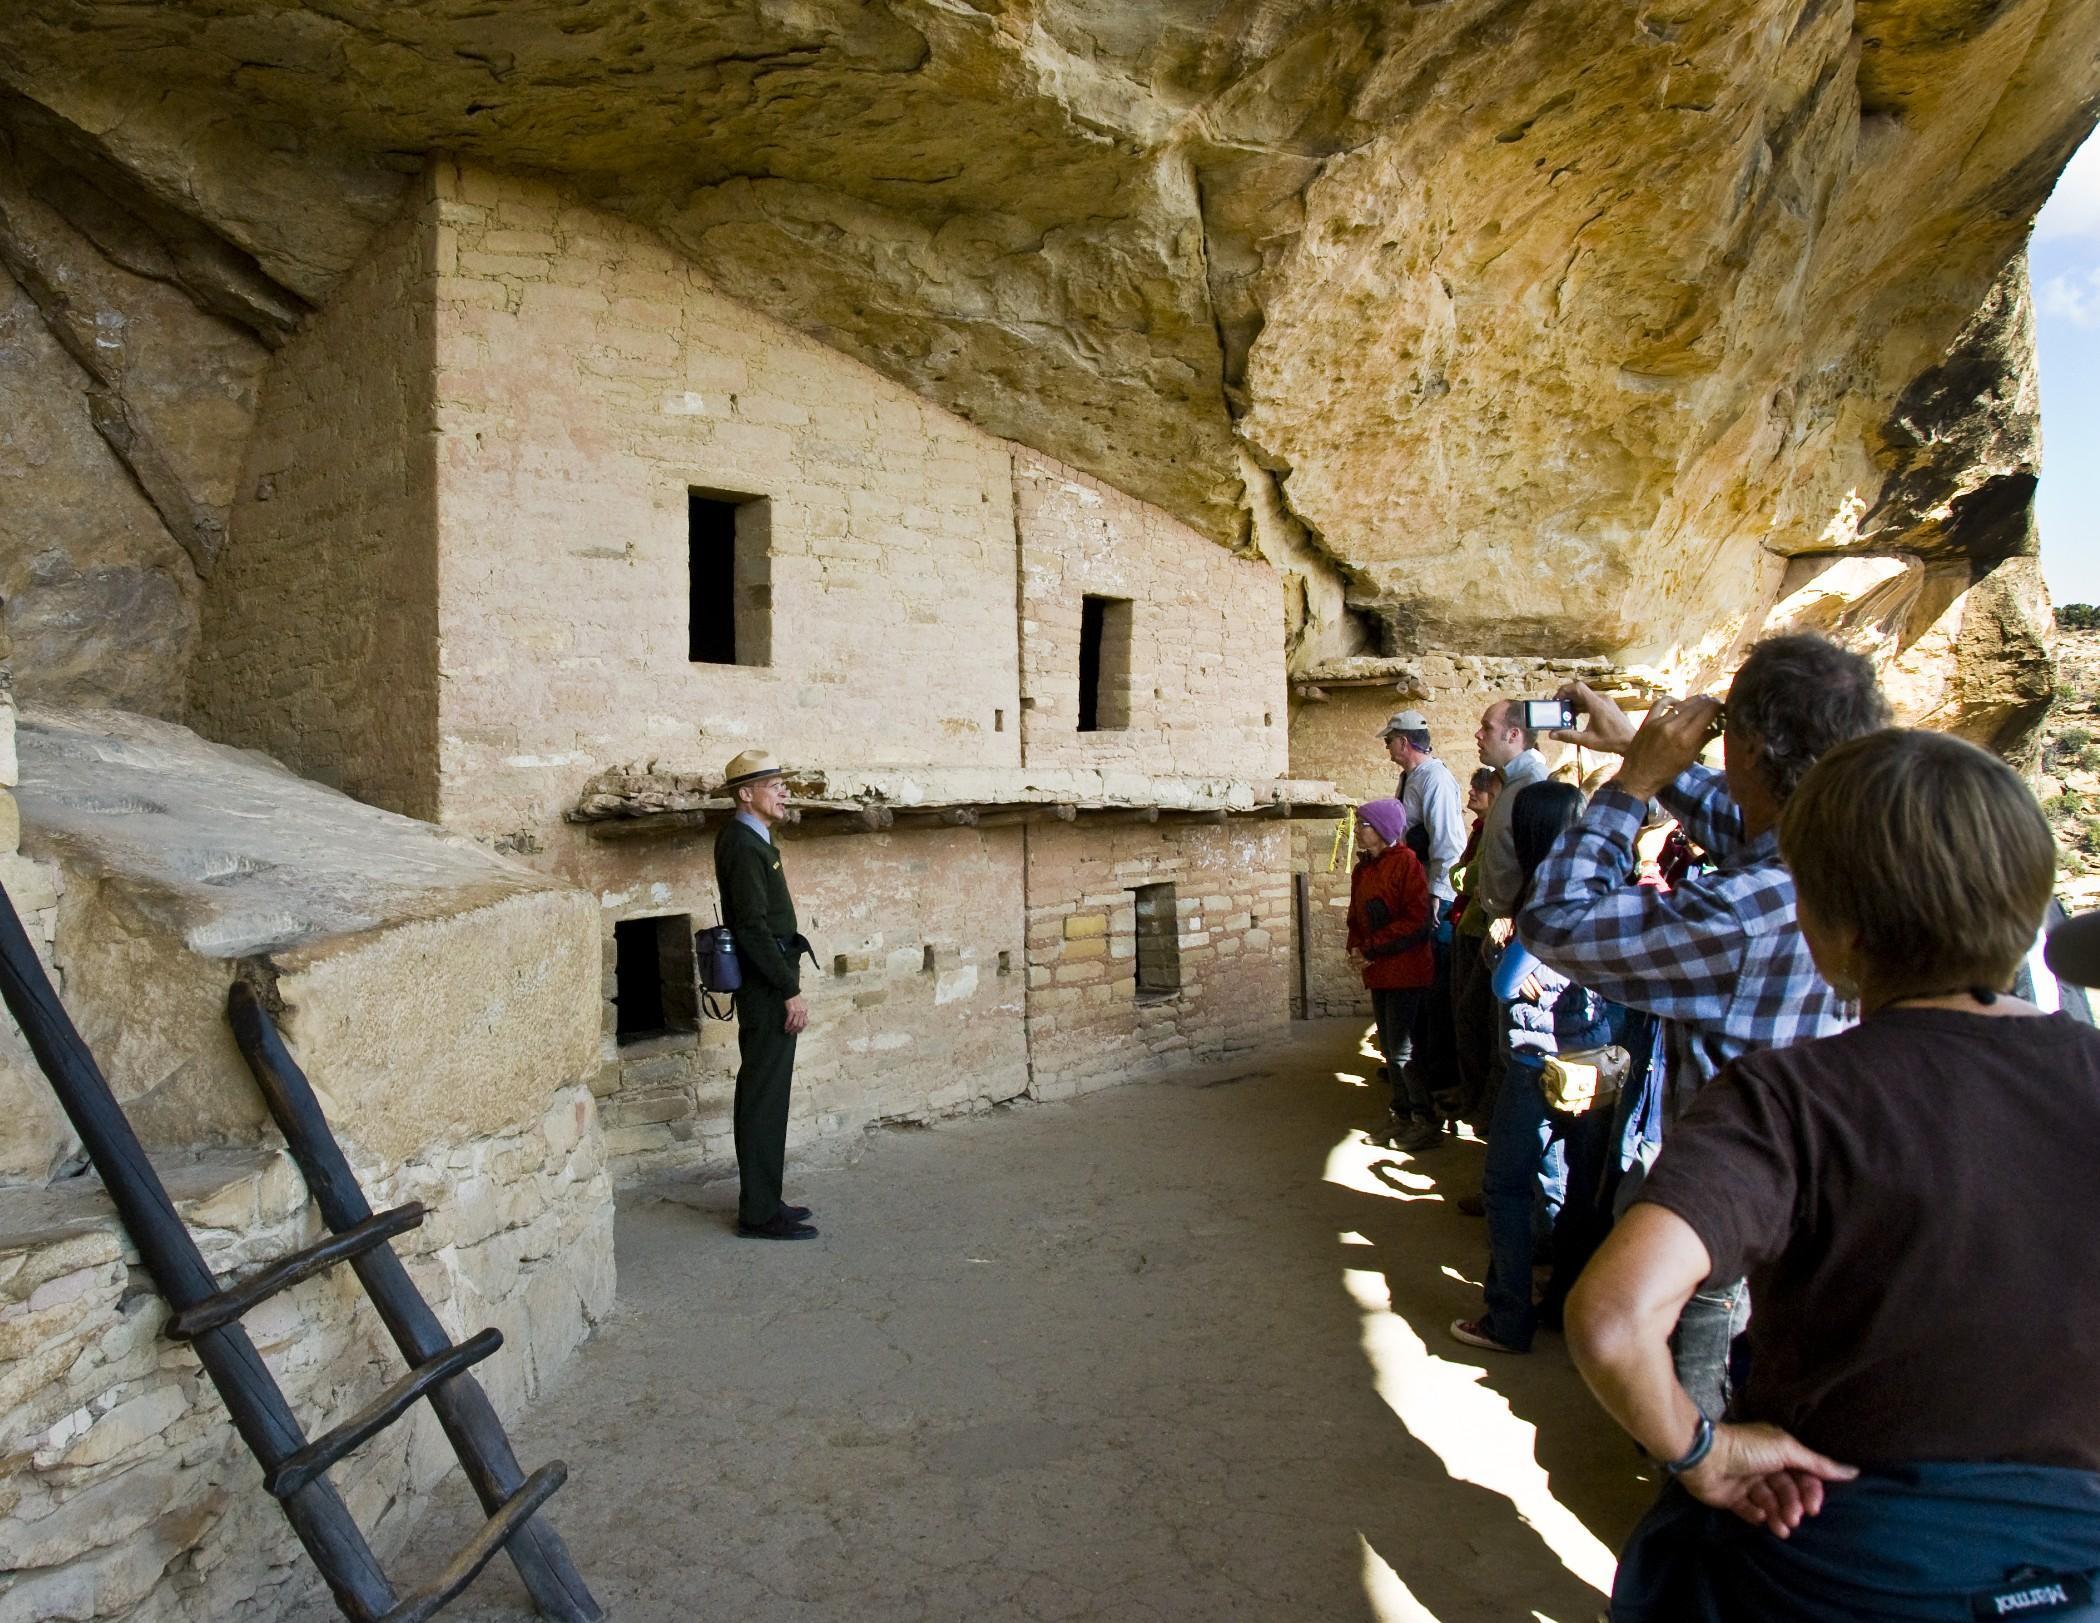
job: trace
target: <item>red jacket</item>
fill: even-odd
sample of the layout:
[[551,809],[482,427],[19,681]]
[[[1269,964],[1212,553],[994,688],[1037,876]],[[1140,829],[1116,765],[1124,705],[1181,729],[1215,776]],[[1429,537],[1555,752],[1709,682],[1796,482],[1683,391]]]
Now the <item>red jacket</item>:
[[1427,987],[1434,982],[1434,960],[1430,944],[1431,898],[1422,864],[1405,845],[1395,844],[1377,857],[1360,861],[1353,872],[1347,934],[1347,948],[1365,955],[1363,978],[1366,989],[1382,990]]

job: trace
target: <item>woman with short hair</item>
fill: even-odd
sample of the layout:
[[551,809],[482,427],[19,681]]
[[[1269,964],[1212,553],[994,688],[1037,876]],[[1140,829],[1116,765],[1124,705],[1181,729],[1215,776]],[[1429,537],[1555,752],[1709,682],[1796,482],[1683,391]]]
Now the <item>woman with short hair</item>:
[[[1596,1395],[1673,1478],[1621,1557],[1613,1623],[2038,1617],[2089,1620],[2100,1550],[2100,1278],[2093,1157],[2100,1140],[2100,1034],[2004,995],[2049,901],[2056,864],[2050,831],[2028,788],[2000,760],[1945,734],[1889,730],[1839,746],[1818,762],[1785,806],[1779,841],[1799,893],[1799,925],[1825,979],[1861,1004],[1862,1023],[1841,1035],[1739,1058],[1678,1119],[1637,1200],[1576,1287],[1567,1310],[1570,1347]],[[1674,1377],[1668,1339],[1681,1307],[1707,1280],[1750,1276],[1749,1379],[1728,1420],[1709,1423]]]

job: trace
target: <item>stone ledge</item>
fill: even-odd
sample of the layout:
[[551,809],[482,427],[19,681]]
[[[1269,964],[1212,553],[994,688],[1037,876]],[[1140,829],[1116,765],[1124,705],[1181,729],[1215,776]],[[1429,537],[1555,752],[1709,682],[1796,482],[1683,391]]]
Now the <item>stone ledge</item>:
[[1550,677],[1555,683],[1578,679],[1596,690],[1617,697],[1650,698],[1668,690],[1660,674],[1646,667],[1623,667],[1603,658],[1541,658],[1429,654],[1400,656],[1354,656],[1326,661],[1292,674],[1292,695],[1296,699],[1319,702],[1330,688],[1389,687],[1399,696],[1431,700],[1452,689],[1483,687],[1523,688]]
[[[1206,778],[1078,768],[948,769],[916,773],[790,773],[789,824],[805,832],[872,832],[911,826],[983,827],[1040,817],[1064,821],[1115,819],[1154,822],[1167,818],[1334,816],[1346,803],[1327,780]],[[719,775],[664,770],[653,763],[648,768],[622,767],[599,773],[587,783],[565,818],[601,837],[696,830],[728,818],[735,804],[721,794]]]

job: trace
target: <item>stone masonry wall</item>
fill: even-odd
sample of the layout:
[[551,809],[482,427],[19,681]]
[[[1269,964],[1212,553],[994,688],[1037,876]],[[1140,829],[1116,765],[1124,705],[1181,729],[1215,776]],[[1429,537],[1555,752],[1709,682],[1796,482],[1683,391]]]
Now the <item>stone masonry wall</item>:
[[438,595],[430,397],[433,345],[431,231],[427,215],[411,210],[389,226],[331,299],[270,362],[219,568],[207,587],[198,655],[190,668],[190,720],[214,740],[259,748],[312,777],[391,810],[427,818],[437,811]]
[[[443,165],[434,172],[444,669],[443,822],[482,833],[541,832],[600,767],[655,758],[683,770],[712,769],[754,744],[798,765],[1018,766],[1020,748],[1010,448],[860,366],[725,297],[659,240],[534,181]],[[771,665],[696,664],[689,659],[688,490],[766,497],[770,505]]]
[[[1286,691],[1281,658],[1283,599],[1280,578],[1267,564],[1235,557],[1154,507],[1030,451],[1015,449],[1012,499],[1020,545],[1022,740],[1031,766],[1095,766],[1208,776],[1258,778],[1283,776],[1288,758]],[[1080,612],[1086,594],[1131,602],[1128,725],[1078,732]]]
[[[52,1190],[0,1192],[0,1446],[9,1464],[0,1481],[0,1617],[164,1623],[256,1623],[332,1613],[323,1588],[191,1351],[161,1337],[167,1313],[92,1177]],[[514,1419],[613,1304],[612,1203],[589,1091],[574,1086],[554,1096],[539,1121],[393,1167],[369,1163],[357,1169],[375,1208],[420,1198],[433,1210],[426,1224],[396,1243],[413,1277],[455,1340],[494,1324],[505,1346],[475,1371],[503,1415]],[[310,1437],[345,1419],[402,1372],[399,1356],[348,1270],[335,1270],[269,1301],[243,1323]],[[213,1268],[223,1276],[312,1243],[320,1234],[303,1182],[282,1151],[163,1166],[179,1208]],[[383,1561],[404,1542],[429,1490],[457,1466],[428,1406],[421,1405],[330,1474]]]
[[[1041,826],[1029,830],[1027,920],[1030,1038],[1035,1097],[1064,1098],[1121,1078],[1250,1051],[1287,1022],[1291,995],[1289,837],[1283,825],[1185,824],[1129,827]],[[1175,886],[1180,990],[1170,995],[1147,994],[1138,987],[1135,887],[1164,883]]]
[[[913,1119],[982,1107],[1023,1094],[1029,1083],[1024,1007],[1022,831],[1010,828],[781,839],[782,855],[803,928],[815,945],[819,963],[801,965],[812,1025],[800,1041],[789,1131],[791,1146],[884,1120]],[[598,1079],[609,1153],[623,1177],[684,1167],[727,1167],[733,1160],[730,1111],[738,1055],[735,1024],[703,1020],[700,1030],[622,1046],[615,1038],[613,923],[619,919],[686,913],[696,927],[715,921],[712,834],[596,844],[567,829],[548,854],[598,887],[605,917],[605,1030]]]
[[[10,846],[19,805],[30,849],[54,861],[0,855],[0,875],[54,965],[62,997],[215,1272],[230,1279],[318,1240],[320,1221],[229,1036],[224,1005],[236,958],[266,952],[284,1008],[279,1019],[375,1209],[420,1200],[430,1214],[397,1248],[455,1339],[495,1326],[506,1345],[477,1371],[501,1411],[514,1417],[613,1304],[612,1195],[588,1073],[598,1052],[597,908],[592,899],[171,725],[97,711],[81,716],[0,708],[0,800]],[[34,1115],[53,1098],[9,1026],[0,1042],[7,1162],[0,1169],[0,1619],[178,1623],[257,1623],[327,1612],[318,1581],[190,1350],[164,1339],[165,1310],[94,1175],[52,1176],[71,1140]],[[348,1270],[335,1270],[270,1299],[243,1321],[311,1437],[343,1421],[402,1373],[402,1363]],[[436,1479],[456,1467],[425,1409],[331,1473],[382,1558],[402,1542]]]

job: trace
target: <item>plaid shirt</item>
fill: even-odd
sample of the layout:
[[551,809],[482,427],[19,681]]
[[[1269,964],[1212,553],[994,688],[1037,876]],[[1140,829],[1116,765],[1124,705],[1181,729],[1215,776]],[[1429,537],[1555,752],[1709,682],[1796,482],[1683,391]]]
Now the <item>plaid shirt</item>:
[[1539,868],[1517,927],[1522,941],[1540,959],[1596,994],[1666,1020],[1674,1057],[1674,1092],[1680,1101],[1740,1054],[1830,1035],[1854,1023],[1856,1012],[1822,981],[1796,923],[1794,883],[1779,858],[1776,832],[1748,841],[1721,772],[1693,765],[1661,798],[1717,866],[1667,891],[1627,883],[1637,868],[1635,841],[1645,817],[1645,803],[1607,784]]

